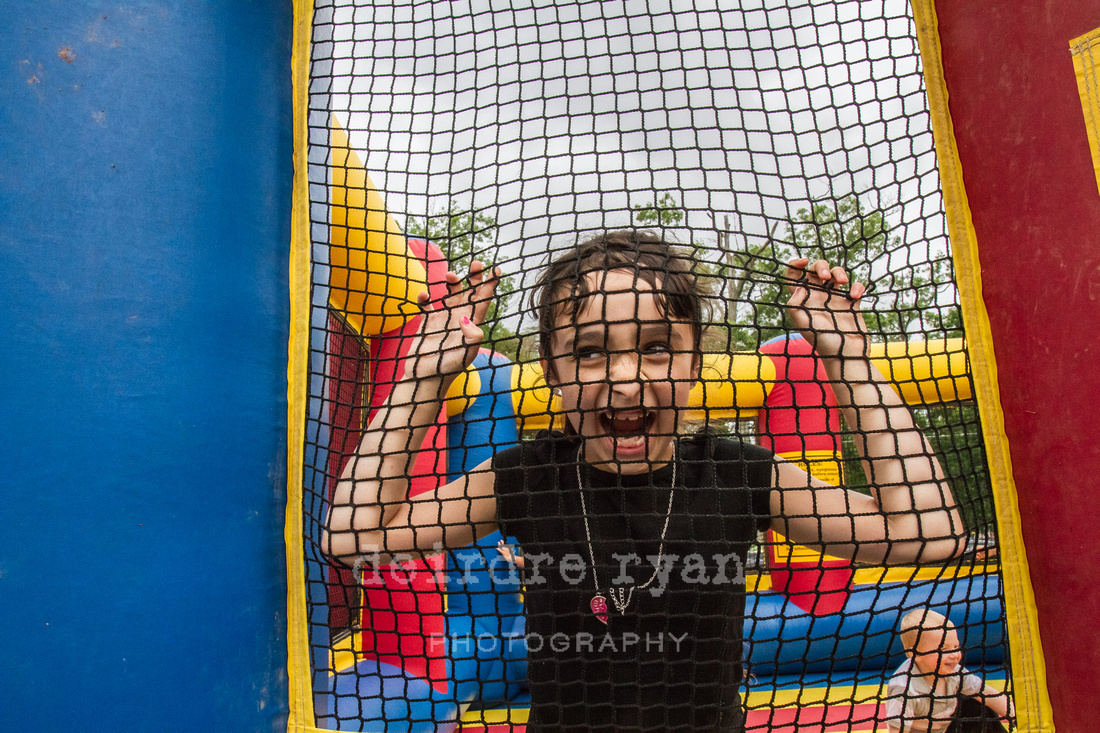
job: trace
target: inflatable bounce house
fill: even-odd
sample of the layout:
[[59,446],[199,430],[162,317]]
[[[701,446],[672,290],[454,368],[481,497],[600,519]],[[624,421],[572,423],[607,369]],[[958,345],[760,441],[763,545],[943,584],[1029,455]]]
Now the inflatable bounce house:
[[[327,706],[320,717],[342,730],[481,730],[502,725],[521,728],[526,720],[525,672],[527,647],[519,572],[497,551],[503,537],[497,532],[462,550],[420,561],[372,567],[362,576],[332,566],[326,569],[330,604],[314,606],[314,612],[328,610],[332,653],[327,664],[329,686],[318,699]],[[915,607],[941,608],[963,631],[971,662],[1004,682],[1004,612],[997,564],[971,562],[946,568],[858,568],[773,535],[761,543],[762,567],[749,577],[750,597],[745,633],[752,688],[748,697],[751,727],[773,730],[848,720],[858,731],[875,727],[883,669],[896,667],[904,657],[895,631],[902,615]],[[424,288],[434,301],[442,297],[447,260],[436,244],[402,236],[343,129],[334,123],[330,141],[332,168],[326,340],[314,347],[325,352],[325,388],[317,415],[328,405],[330,435],[322,495],[326,495],[357,446],[361,429],[403,372],[403,359],[422,316],[406,308]],[[842,481],[841,419],[822,364],[801,336],[780,336],[764,342],[755,353],[708,353],[692,398],[692,418],[711,421],[755,414],[756,439],[828,482]],[[445,410],[418,453],[412,492],[429,491],[536,430],[553,427],[559,411],[536,363],[518,363],[484,348],[469,370],[452,385]],[[910,404],[955,403],[972,399],[965,342],[958,339],[880,343],[871,348],[873,359]]]
[[956,623],[969,667],[1014,698],[1018,731],[1090,731],[1100,600],[1088,573],[1100,557],[1092,532],[1100,458],[1090,424],[1100,373],[1091,348],[1100,283],[1100,7],[1085,1],[830,0],[801,3],[410,2],[356,1],[81,3],[5,5],[7,63],[1,167],[7,433],[0,560],[1,730],[524,731],[529,707],[524,586],[498,535],[425,559],[346,569],[321,553],[320,534],[335,484],[368,421],[401,376],[422,293],[437,294],[443,272],[477,257],[499,263],[510,277],[476,363],[457,381],[417,457],[411,493],[425,492],[562,418],[530,348],[533,324],[522,303],[546,258],[590,231],[633,225],[659,227],[701,252],[724,303],[691,402],[691,420],[766,446],[825,480],[860,484],[847,433],[815,353],[770,310],[777,261],[797,250],[837,252],[877,288],[869,299],[875,362],[916,415],[958,495],[971,540],[964,555],[944,565],[862,567],[762,533],[746,565],[745,698],[750,732],[884,732],[884,682],[904,657],[896,626],[908,609],[934,607]]

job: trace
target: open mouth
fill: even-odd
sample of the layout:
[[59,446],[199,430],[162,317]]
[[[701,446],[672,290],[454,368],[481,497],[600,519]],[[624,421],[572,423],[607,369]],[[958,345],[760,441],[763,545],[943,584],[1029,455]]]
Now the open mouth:
[[630,449],[644,447],[647,437],[656,418],[656,413],[638,409],[624,411],[610,410],[600,413],[601,432],[614,441],[618,449]]

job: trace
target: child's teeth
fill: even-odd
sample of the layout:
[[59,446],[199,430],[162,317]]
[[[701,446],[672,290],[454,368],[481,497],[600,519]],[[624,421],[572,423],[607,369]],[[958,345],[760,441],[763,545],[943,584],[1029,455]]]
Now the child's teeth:
[[620,433],[637,433],[644,430],[645,422],[644,418],[640,417],[634,418],[630,418],[612,417],[611,423],[615,432]]

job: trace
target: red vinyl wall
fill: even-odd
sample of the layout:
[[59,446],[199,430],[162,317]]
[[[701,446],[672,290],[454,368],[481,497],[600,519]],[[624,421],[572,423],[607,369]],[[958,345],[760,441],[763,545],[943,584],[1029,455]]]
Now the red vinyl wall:
[[1100,406],[1100,352],[1096,341],[1100,327],[1100,200],[1068,41],[1100,27],[1100,4],[1094,0],[1015,0],[1011,2],[943,0],[936,2],[949,106],[978,245],[983,293],[993,335],[1002,404],[1055,720],[1058,731],[1095,731],[1091,700],[1100,685],[1100,642],[1094,626],[1100,616],[1097,570],[1100,565],[1100,436],[1095,418]]

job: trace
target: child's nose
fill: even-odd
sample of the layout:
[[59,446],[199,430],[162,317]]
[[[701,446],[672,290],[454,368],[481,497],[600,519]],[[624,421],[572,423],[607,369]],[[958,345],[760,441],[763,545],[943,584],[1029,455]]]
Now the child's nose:
[[640,374],[640,361],[637,353],[632,351],[611,354],[608,377],[613,383],[634,382],[638,381]]

